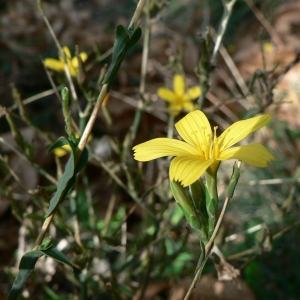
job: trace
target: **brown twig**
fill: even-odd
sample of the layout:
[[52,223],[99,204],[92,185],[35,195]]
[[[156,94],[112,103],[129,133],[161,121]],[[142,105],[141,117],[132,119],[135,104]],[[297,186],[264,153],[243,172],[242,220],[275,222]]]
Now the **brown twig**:
[[269,22],[255,5],[252,0],[245,0],[245,1],[256,17],[266,30],[269,34],[272,40],[276,45],[283,46],[284,44],[281,39],[277,33],[270,24]]

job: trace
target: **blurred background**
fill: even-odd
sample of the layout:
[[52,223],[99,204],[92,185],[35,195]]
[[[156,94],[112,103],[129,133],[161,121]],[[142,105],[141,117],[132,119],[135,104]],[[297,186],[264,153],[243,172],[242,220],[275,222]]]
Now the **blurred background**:
[[[219,53],[211,66],[210,85],[202,107],[213,124],[217,124],[222,131],[235,121],[264,112],[273,115],[271,123],[257,133],[252,140],[264,144],[278,160],[265,170],[243,165],[241,178],[219,234],[217,243],[228,262],[242,272],[238,284],[222,283],[221,288],[226,295],[218,293],[215,268],[212,260],[206,267],[198,299],[299,299],[300,272],[299,267],[299,209],[300,77],[299,53],[300,43],[300,1],[236,0]],[[51,85],[42,62],[47,57],[57,58],[57,49],[34,0],[0,0],[0,158],[0,299],[4,299],[12,284],[21,255],[32,246],[43,218],[45,200],[52,192],[48,178],[42,175],[38,168],[42,168],[54,178],[59,174],[55,155],[46,153],[50,143],[45,134],[55,139],[65,134],[60,102]],[[149,139],[166,135],[168,119],[166,104],[155,94],[158,88],[164,86],[172,88],[172,79],[177,70],[184,71],[188,87],[199,84],[197,67],[202,56],[201,38],[208,38],[208,27],[212,36],[216,36],[224,11],[222,1],[173,0],[149,0],[150,14],[140,20],[140,27],[149,26],[151,31],[144,98],[151,108],[145,112],[133,145]],[[97,275],[87,299],[112,299],[103,284],[114,276],[92,268],[107,268],[114,271],[122,288],[134,288],[139,272],[143,273],[141,250],[150,246],[151,229],[144,222],[146,211],[139,207],[127,218],[130,254],[139,256],[139,263],[131,261],[129,271],[122,263],[122,250],[118,251],[120,232],[106,241],[109,246],[99,249],[90,241],[94,226],[101,232],[111,199],[116,202],[108,231],[115,234],[126,215],[135,205],[131,195],[125,192],[109,176],[103,165],[90,162],[85,171],[87,182],[80,182],[83,196],[79,198],[77,216],[83,233],[84,247],[78,251],[67,226],[54,225],[50,234],[55,237],[56,243],[66,241],[66,254],[80,266],[80,258],[84,260],[81,270],[88,270],[90,278]],[[65,0],[61,1],[43,1],[45,13],[61,45],[67,45],[74,54],[76,45],[89,54],[85,66],[87,87],[97,93],[97,82],[101,69],[112,60],[109,54],[114,42],[116,25],[128,25],[136,7],[136,2],[131,0],[110,1],[104,0],[89,0],[85,1]],[[94,127],[90,147],[97,156],[127,184],[129,180],[122,168],[124,164],[118,151],[131,127],[141,94],[139,92],[143,38],[127,54],[111,90],[107,108],[113,126],[109,126],[104,110],[100,115]],[[180,288],[186,289],[199,257],[199,245],[181,216],[168,233],[170,240],[154,250],[157,269],[151,271],[150,279],[142,299],[181,299]],[[80,299],[77,283],[68,277],[68,270],[58,265],[44,262],[30,278],[20,299]],[[4,107],[12,112],[15,123],[22,135],[34,148],[34,164],[14,150],[17,146],[7,119]],[[172,197],[167,193],[156,189],[150,207],[159,211],[172,205]],[[221,165],[219,192],[221,200],[231,174],[232,161]],[[158,167],[152,165],[152,171],[147,168],[147,184],[141,182],[137,190],[141,194],[146,185],[154,185]],[[16,103],[17,96],[25,103],[31,126],[20,118]],[[86,183],[94,209],[94,225],[90,224],[91,212],[86,201]],[[63,75],[53,73],[54,80],[59,89],[66,83]],[[80,106],[85,104],[87,96],[77,84]],[[121,289],[125,299],[139,299],[137,294],[133,295]],[[66,203],[61,214],[71,219]],[[131,157],[126,163],[133,169],[136,165]],[[76,122],[76,104],[70,107]],[[125,276],[130,273],[129,282],[118,276]],[[243,286],[244,295],[239,292],[238,285]],[[44,187],[36,194],[29,192]],[[136,249],[134,235],[138,240]],[[166,258],[165,265],[160,265]]]

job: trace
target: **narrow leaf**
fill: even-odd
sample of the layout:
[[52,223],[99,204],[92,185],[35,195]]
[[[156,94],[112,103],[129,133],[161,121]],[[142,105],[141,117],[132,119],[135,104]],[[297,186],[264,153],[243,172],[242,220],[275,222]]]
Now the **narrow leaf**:
[[74,267],[72,262],[62,253],[57,249],[51,246],[51,239],[47,239],[43,244],[46,249],[35,251],[30,251],[24,254],[20,262],[19,271],[15,280],[8,296],[6,300],[15,300],[20,292],[24,286],[27,280],[34,269],[37,261],[41,256],[46,255],[60,262],[68,265],[72,268]]
[[191,215],[195,215],[194,209],[190,199],[186,193],[184,187],[183,189],[182,185],[177,182],[173,181],[170,182],[170,187],[174,197],[176,201],[180,206],[184,208],[186,212],[187,212]]
[[240,169],[236,162],[233,168],[233,172],[230,180],[227,192],[227,196],[230,200],[232,198],[237,184],[240,176]]
[[118,25],[116,33],[116,38],[113,49],[112,62],[101,84],[108,84],[108,90],[109,90],[117,72],[119,69],[127,51],[130,48],[140,39],[142,32],[140,27],[134,29],[134,28],[129,30],[122,25]]
[[52,152],[55,149],[61,147],[65,145],[68,145],[69,144],[69,140],[67,138],[63,137],[59,137],[50,147],[49,146],[48,153]]
[[74,174],[75,164],[73,150],[66,165],[65,170],[63,174],[58,183],[57,189],[55,195],[51,198],[50,202],[49,207],[45,215],[46,219],[53,211],[56,208],[60,201],[62,201],[65,197],[70,189],[69,185],[68,184],[70,180],[71,180]]
[[61,252],[56,248],[55,247],[51,247],[47,249],[40,251],[42,252],[46,255],[64,264],[68,265],[72,268],[74,267],[73,263]]
[[43,254],[42,252],[38,251],[31,251],[24,254],[20,262],[19,269],[19,271],[15,280],[8,296],[6,300],[12,300],[17,299],[18,294],[19,294],[26,282],[28,278],[34,269],[35,265],[37,261]]

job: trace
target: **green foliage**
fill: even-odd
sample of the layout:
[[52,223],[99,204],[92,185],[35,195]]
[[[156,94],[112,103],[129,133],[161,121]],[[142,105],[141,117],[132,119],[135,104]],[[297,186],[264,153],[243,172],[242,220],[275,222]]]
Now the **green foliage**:
[[123,61],[127,51],[129,49],[136,44],[142,35],[142,31],[140,27],[127,29],[122,25],[118,25],[116,32],[116,37],[113,49],[112,61],[108,70],[101,84],[108,84],[108,90],[109,90],[116,75],[119,69],[121,64]]
[[[235,35],[240,16],[249,15],[250,9],[239,0],[231,13],[223,10],[220,2],[200,4],[189,1],[182,6],[182,2],[154,0],[145,5],[142,18],[135,18],[131,28],[120,25],[116,26],[115,41],[113,46],[111,64],[106,69],[107,55],[101,52],[107,45],[95,45],[87,50],[90,59],[79,68],[85,78],[67,78],[64,74],[48,70],[53,82],[53,91],[60,90],[49,102],[42,103],[48,111],[42,114],[31,104],[32,98],[22,99],[22,93],[14,85],[11,90],[14,106],[0,108],[0,117],[4,116],[0,134],[0,168],[1,176],[0,197],[10,208],[3,218],[10,212],[19,223],[5,227],[6,237],[13,238],[14,228],[18,234],[18,241],[8,250],[15,255],[4,269],[10,285],[0,285],[10,290],[7,300],[16,299],[23,290],[30,298],[51,299],[145,299],[153,284],[176,283],[187,277],[192,280],[198,270],[209,272],[216,272],[209,255],[214,243],[223,254],[225,260],[242,270],[242,276],[261,299],[274,299],[279,295],[293,299],[298,296],[299,260],[297,240],[299,240],[299,159],[298,146],[300,137],[298,127],[289,127],[289,120],[281,121],[275,118],[260,136],[248,137],[255,142],[264,143],[278,159],[265,170],[243,166],[241,170],[235,163],[231,177],[232,162],[222,163],[217,175],[211,173],[185,189],[177,182],[168,182],[169,158],[143,164],[134,161],[131,150],[134,145],[152,138],[165,137],[165,132],[172,132],[174,123],[184,114],[172,119],[157,98],[155,89],[179,71],[185,76],[187,85],[192,86],[198,82],[201,86],[202,94],[196,107],[203,109],[211,121],[222,129],[229,123],[268,111],[275,116],[281,102],[274,101],[276,108],[270,107],[269,98],[274,96],[275,82],[286,71],[258,70],[247,79],[240,74],[235,78],[229,77],[231,67],[223,69],[223,62],[215,42],[218,37],[226,46]],[[213,25],[222,24],[222,37],[212,29],[200,36],[189,33],[195,32],[195,19],[189,18],[195,9],[198,16],[211,14]],[[111,88],[122,63],[128,59],[128,49],[134,58],[142,57],[142,71],[139,77],[135,61],[128,61],[124,86]],[[213,235],[225,198],[231,199],[217,236]],[[43,255],[57,260],[52,274],[45,264],[37,262]],[[56,157],[53,150],[67,145],[70,150],[68,157]],[[153,296],[153,299],[167,299],[167,289]],[[22,253],[18,271],[13,270],[18,252]],[[142,36],[143,27],[143,54],[135,46]],[[9,128],[12,138],[6,141],[6,133],[2,135],[4,128]],[[54,103],[61,103],[62,111],[53,111]],[[35,134],[27,136],[23,130],[24,126]],[[246,94],[239,84],[242,80],[245,84]],[[90,143],[84,140],[89,135],[94,137]],[[115,99],[109,103],[108,90]],[[149,53],[160,53],[148,60]],[[39,89],[29,92],[38,95]],[[54,34],[56,46],[60,42]],[[47,10],[43,16],[47,20]],[[31,273],[36,269],[37,276]]]
[[18,274],[14,282],[10,292],[6,300],[12,300],[17,299],[19,293],[20,293],[28,278],[34,269],[37,261],[41,256],[45,255],[54,259],[60,262],[68,265],[73,268],[73,263],[62,253],[52,246],[51,239],[47,238],[42,244],[37,251],[30,251],[24,254],[20,262]]
[[45,215],[46,218],[50,216],[58,206],[71,191],[75,183],[76,179],[76,175],[83,169],[86,164],[88,160],[88,152],[85,148],[82,153],[78,153],[76,146],[73,142],[65,138],[61,137],[49,148],[48,152],[53,150],[58,147],[68,144],[71,149],[71,154],[65,168],[65,171],[60,179],[58,183],[57,190],[55,194],[50,201],[49,207]]

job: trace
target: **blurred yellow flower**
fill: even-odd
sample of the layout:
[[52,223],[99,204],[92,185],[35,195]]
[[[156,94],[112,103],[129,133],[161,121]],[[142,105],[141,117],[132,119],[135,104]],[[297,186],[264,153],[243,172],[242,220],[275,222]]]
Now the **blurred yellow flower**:
[[[65,46],[65,47],[62,48],[65,55],[66,55],[67,63],[71,76],[75,77],[77,74],[79,65],[78,60],[76,56],[72,58],[69,48]],[[45,66],[58,72],[64,72],[65,70],[64,63],[64,59],[62,55],[59,55],[59,60],[51,58],[46,58],[44,61]],[[86,52],[82,52],[78,55],[80,55],[82,62],[85,62],[87,60],[88,56]]]
[[167,88],[163,87],[159,88],[157,92],[158,96],[164,100],[169,103],[169,107],[170,115],[175,116],[179,114],[181,110],[190,111],[194,110],[194,105],[191,101],[197,98],[201,95],[201,91],[200,86],[195,86],[191,88],[186,91],[185,81],[182,75],[176,74],[173,79],[173,91]]
[[[58,157],[62,157],[67,154],[71,152],[71,147],[67,144],[61,147],[56,148],[53,150],[53,154]],[[92,133],[88,138],[88,142],[92,140],[93,138]],[[78,138],[79,136],[80,135],[76,133],[76,137]]]
[[68,145],[64,145],[64,146],[57,148],[56,147],[53,151],[54,155],[58,157],[62,157],[62,156],[66,155],[66,154],[71,152],[71,147]]
[[214,131],[212,132],[210,124],[207,118],[203,112],[197,110],[190,113],[175,124],[176,129],[183,140],[178,140],[167,138],[157,138],[138,145],[133,147],[134,153],[134,158],[139,161],[147,161],[166,156],[175,156],[170,165],[169,175],[171,181],[179,181],[184,187],[192,184],[209,168],[217,168],[222,160],[237,159],[254,166],[261,167],[267,167],[269,162],[275,159],[273,155],[263,146],[259,144],[253,144],[242,146],[229,148],[249,135],[264,126],[273,118],[267,114],[236,122],[228,128],[217,138],[216,132],[218,127],[214,127]]

